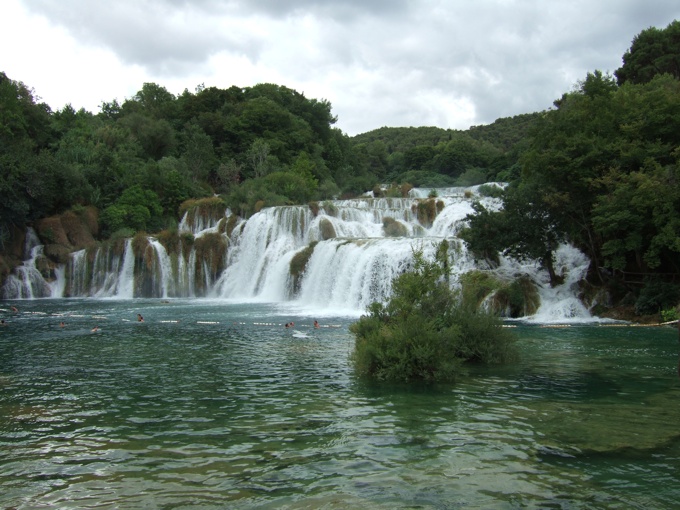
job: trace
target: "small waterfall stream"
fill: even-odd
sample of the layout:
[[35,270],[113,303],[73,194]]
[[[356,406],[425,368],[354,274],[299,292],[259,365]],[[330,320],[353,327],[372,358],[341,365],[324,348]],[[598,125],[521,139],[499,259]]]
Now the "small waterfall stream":
[[[476,186],[468,188],[413,189],[408,198],[363,198],[322,202],[314,211],[309,205],[266,208],[246,220],[236,219],[229,210],[210,215],[186,212],[177,231],[171,235],[109,242],[73,253],[67,267],[57,267],[49,282],[35,266],[43,250],[34,232],[27,234],[26,261],[7,279],[1,294],[8,299],[28,299],[42,297],[112,297],[128,299],[138,297],[192,297],[269,302],[294,302],[300,306],[333,312],[363,312],[370,302],[388,300],[393,279],[409,267],[415,250],[421,250],[426,259],[433,260],[437,245],[445,238],[449,244],[449,259],[454,286],[462,274],[479,268],[457,236],[476,199],[490,209],[501,208],[501,200],[480,195]],[[589,312],[577,297],[577,283],[585,277],[589,262],[581,252],[566,244],[557,251],[555,266],[564,277],[565,283],[553,289],[548,285],[546,274],[534,263],[524,263],[501,257],[501,265],[492,271],[496,277],[510,281],[522,274],[534,283],[541,303],[532,319],[539,321],[589,318]],[[223,225],[235,218],[228,236]]]

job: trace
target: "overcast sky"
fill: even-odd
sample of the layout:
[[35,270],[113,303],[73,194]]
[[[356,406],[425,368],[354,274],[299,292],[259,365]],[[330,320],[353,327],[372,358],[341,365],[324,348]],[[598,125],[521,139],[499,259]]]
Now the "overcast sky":
[[350,136],[384,126],[435,126],[458,129],[492,122],[498,118],[548,109],[554,101],[594,70],[613,73],[622,63],[621,58],[639,32],[651,26],[663,28],[680,16],[679,0],[131,0],[3,0],[0,9],[0,69],[12,79],[23,82],[56,111],[67,104],[97,113],[101,102],[132,97],[146,82],[155,82],[176,95],[187,89],[193,92],[199,84],[227,88],[231,86],[247,87],[264,82],[286,85],[312,98],[329,100],[338,119],[337,126]]

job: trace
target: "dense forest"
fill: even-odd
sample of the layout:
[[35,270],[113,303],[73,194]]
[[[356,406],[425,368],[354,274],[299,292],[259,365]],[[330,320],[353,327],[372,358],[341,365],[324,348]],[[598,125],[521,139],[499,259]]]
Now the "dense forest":
[[592,259],[590,282],[609,287],[617,299],[636,299],[642,313],[680,302],[680,22],[675,21],[664,29],[650,28],[637,35],[613,76],[595,70],[554,102],[554,109],[502,119],[463,131],[430,127],[381,128],[351,138],[336,127],[331,105],[275,83],[224,89],[202,86],[175,96],[159,84],[147,83],[129,100],[103,102],[97,114],[67,106],[55,112],[26,84],[0,73],[0,283],[21,260],[16,247],[27,224],[64,212],[87,215],[97,239],[176,229],[182,205],[188,200],[212,197],[244,218],[266,207],[361,195],[366,192],[402,194],[412,186],[437,187],[507,181],[502,212],[488,212],[480,206],[463,237],[477,256],[492,262],[502,253],[540,260],[556,282],[552,251],[564,240],[575,244]]

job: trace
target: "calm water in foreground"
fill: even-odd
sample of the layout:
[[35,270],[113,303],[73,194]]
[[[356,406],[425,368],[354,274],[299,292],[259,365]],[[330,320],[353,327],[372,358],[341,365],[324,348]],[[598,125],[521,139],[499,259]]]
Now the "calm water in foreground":
[[[52,300],[15,302],[20,312],[0,311],[8,324],[0,328],[0,508],[340,508],[677,508],[680,500],[680,383],[677,375],[678,332],[671,328],[582,326],[566,328],[516,327],[523,358],[518,365],[501,369],[476,367],[456,384],[431,387],[369,384],[354,377],[349,359],[354,342],[346,327],[355,319],[320,317],[321,329],[310,328],[313,318],[268,305],[219,303],[204,301],[139,301]],[[297,326],[286,330],[281,324],[293,320]],[[135,322],[137,312],[144,315],[145,323]]]

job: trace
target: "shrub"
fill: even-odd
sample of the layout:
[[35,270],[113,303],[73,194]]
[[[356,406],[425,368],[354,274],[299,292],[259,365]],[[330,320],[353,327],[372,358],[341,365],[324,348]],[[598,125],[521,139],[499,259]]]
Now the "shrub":
[[375,303],[369,306],[367,313],[349,327],[356,339],[352,360],[358,374],[379,380],[394,381],[453,381],[460,372],[466,362],[505,363],[515,358],[516,354],[513,335],[502,327],[500,320],[497,316],[464,303],[457,292],[452,290],[446,281],[444,266],[436,262],[425,262],[421,252],[415,252],[414,257],[414,269],[399,276],[393,282],[393,295],[387,304]]
[[504,192],[503,188],[494,184],[484,184],[478,187],[478,193],[482,196],[496,198],[501,198]]
[[431,227],[436,217],[438,212],[437,202],[434,198],[430,198],[425,200],[419,201],[417,207],[417,216],[418,220],[424,227],[429,228]]
[[496,293],[494,297],[494,306],[499,312],[503,312],[507,311],[509,316],[515,318],[534,314],[540,305],[540,298],[536,287],[529,277],[524,276],[512,281],[509,285],[502,286]]
[[479,184],[483,184],[487,179],[486,177],[486,173],[482,168],[468,168],[462,175],[460,175],[456,181],[456,185],[461,186],[471,186]]
[[337,217],[339,213],[337,206],[331,202],[325,202],[324,201],[323,206],[324,211],[328,216]]
[[486,297],[493,292],[501,288],[501,284],[491,273],[482,271],[477,270],[470,271],[462,275],[460,279],[461,283],[461,297],[468,306],[473,307],[479,307]]
[[400,187],[400,196],[404,198],[408,197],[410,190],[413,189],[413,185],[407,182],[403,183]]
[[132,240],[132,247],[135,257],[139,259],[144,257],[145,250],[149,246],[148,235],[145,231],[141,231],[134,236]]
[[227,206],[224,200],[221,197],[214,196],[200,199],[190,199],[182,202],[179,208],[179,216],[182,217],[187,211],[190,214],[189,221],[192,222],[195,215],[199,215],[204,218],[218,218],[222,216]]
[[675,321],[679,319],[680,315],[677,308],[672,308],[670,309],[666,309],[661,311],[661,313],[662,321],[667,322]]
[[231,214],[226,223],[225,230],[226,235],[231,238],[232,233],[238,222],[238,216],[234,214]]
[[663,309],[674,307],[680,302],[680,286],[669,282],[665,282],[657,278],[651,278],[646,280],[644,285],[635,304],[635,311],[637,315],[653,314],[658,313]]
[[167,229],[169,230],[164,230],[156,234],[158,240],[164,247],[168,253],[178,253],[180,243],[180,239],[178,231],[174,229]]

